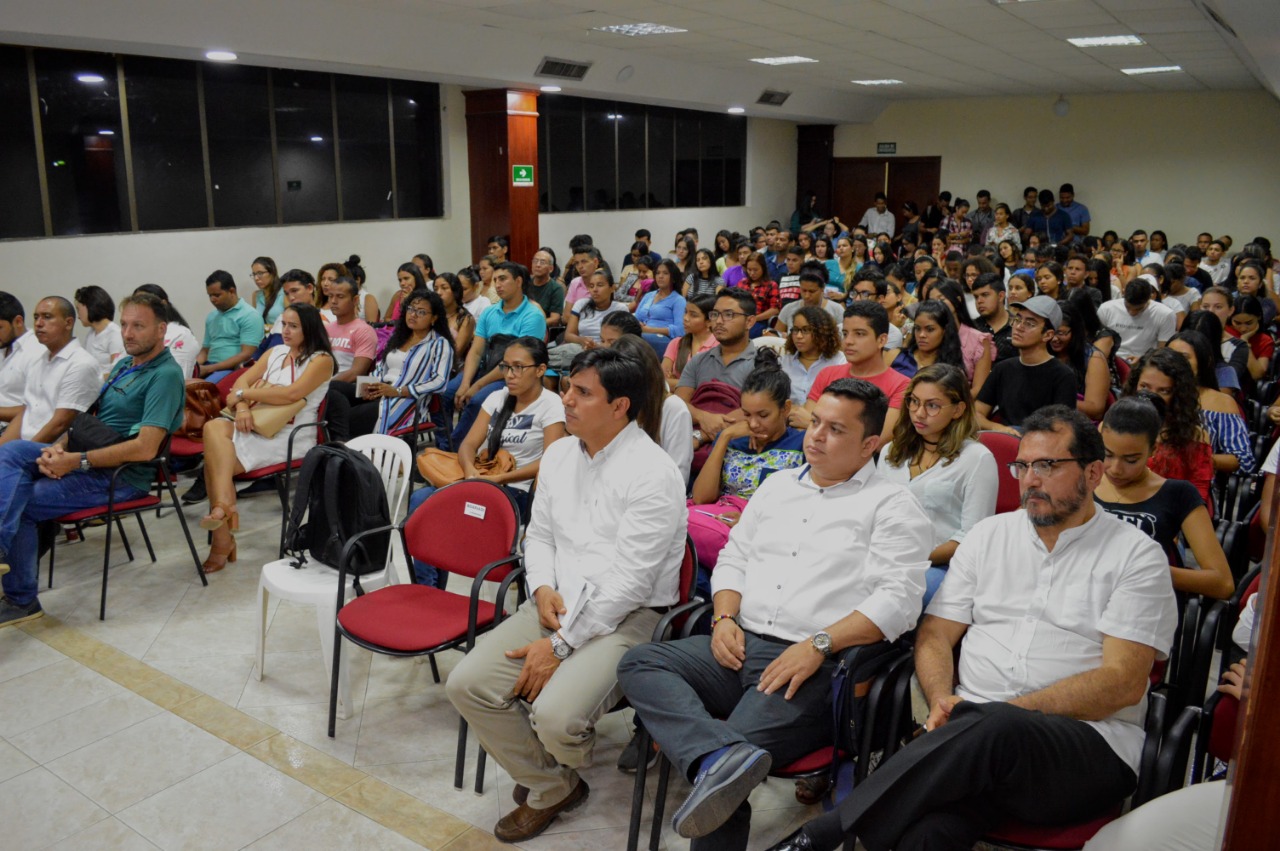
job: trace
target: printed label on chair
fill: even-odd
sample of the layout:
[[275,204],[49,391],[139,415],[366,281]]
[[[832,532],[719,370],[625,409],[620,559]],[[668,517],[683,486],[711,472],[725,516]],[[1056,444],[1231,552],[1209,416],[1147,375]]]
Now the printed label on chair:
[[465,502],[464,514],[479,519],[484,520],[486,513],[486,507],[477,503]]

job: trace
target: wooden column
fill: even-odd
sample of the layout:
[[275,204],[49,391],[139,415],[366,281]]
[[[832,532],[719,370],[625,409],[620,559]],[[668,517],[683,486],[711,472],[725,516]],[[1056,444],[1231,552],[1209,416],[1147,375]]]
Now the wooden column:
[[[1275,847],[1277,834],[1280,830],[1280,783],[1276,779],[1276,768],[1280,763],[1280,738],[1275,731],[1275,708],[1280,699],[1280,625],[1280,598],[1270,586],[1275,581],[1280,552],[1274,525],[1267,532],[1267,537],[1255,627],[1252,639],[1229,782],[1230,799],[1223,846],[1224,851],[1250,851]],[[1280,504],[1280,491],[1278,487],[1270,509],[1274,524]]]
[[[465,91],[471,221],[471,260],[477,260],[484,255],[488,236],[505,233],[510,239],[509,258],[527,266],[539,246],[538,205],[540,178],[538,173],[537,93],[500,89]],[[534,176],[532,185],[514,185],[513,170],[516,166],[527,166]]]

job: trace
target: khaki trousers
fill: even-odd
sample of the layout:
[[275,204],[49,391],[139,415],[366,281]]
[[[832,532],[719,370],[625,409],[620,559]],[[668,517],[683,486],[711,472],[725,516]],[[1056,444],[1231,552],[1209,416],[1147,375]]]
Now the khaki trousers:
[[504,654],[551,634],[539,624],[536,607],[531,600],[498,627],[481,637],[448,677],[445,691],[487,752],[510,774],[515,782],[529,788],[528,806],[541,809],[560,803],[578,783],[576,769],[589,764],[595,741],[595,723],[623,697],[617,678],[617,664],[629,648],[650,640],[660,615],[647,607],[630,613],[613,633],[592,639],[563,661],[532,705],[513,696],[513,687],[522,669],[523,659],[508,659]]

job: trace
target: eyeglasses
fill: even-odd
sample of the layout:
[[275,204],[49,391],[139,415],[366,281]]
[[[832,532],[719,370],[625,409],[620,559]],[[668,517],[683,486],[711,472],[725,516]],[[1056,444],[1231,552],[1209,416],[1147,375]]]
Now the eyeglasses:
[[794,326],[790,329],[790,333],[794,336],[811,336],[814,332],[814,328],[807,326]]
[[1011,325],[1018,326],[1031,330],[1040,329],[1042,320],[1037,317],[1016,317],[1011,320]]
[[251,271],[251,278],[257,278],[269,276],[269,272],[265,271]]
[[1007,468],[1011,476],[1020,480],[1025,477],[1028,470],[1034,472],[1037,477],[1042,479],[1051,477],[1062,463],[1074,462],[1082,464],[1086,463],[1086,459],[1071,457],[1059,459],[1043,459],[1030,462],[1016,461],[1008,464]]
[[923,401],[909,395],[904,398],[904,402],[909,410],[915,410],[923,405],[925,412],[931,416],[936,415],[945,409],[954,406],[955,403],[942,404],[934,400]]
[[744,312],[736,311],[719,311],[713,310],[708,313],[708,319],[714,322],[720,319],[731,321],[740,317],[744,317],[751,315]]
[[876,298],[877,294],[875,291],[860,291],[854,290],[849,295],[850,299],[855,300],[867,300]]
[[504,374],[509,373],[513,374],[518,377],[527,370],[535,368],[536,364],[512,364],[504,362],[499,362],[498,367],[499,371]]
[[430,315],[431,312],[429,308],[408,308],[405,312],[407,316],[424,317]]

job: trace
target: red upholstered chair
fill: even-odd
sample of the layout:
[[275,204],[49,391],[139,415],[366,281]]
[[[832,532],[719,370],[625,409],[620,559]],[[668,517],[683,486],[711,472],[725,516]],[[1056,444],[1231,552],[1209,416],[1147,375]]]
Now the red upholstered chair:
[[[105,612],[113,526],[118,529],[130,562],[134,557],[120,519],[132,515],[136,518],[152,562],[157,560],[143,520],[144,513],[158,510],[163,504],[162,498],[153,492],[136,499],[117,502],[115,498],[116,482],[123,471],[134,468],[145,467],[155,471],[158,492],[167,491],[175,514],[179,521],[197,572],[203,584],[208,584],[187,523],[177,496],[168,464],[168,451],[170,440],[166,437],[155,458],[149,461],[131,462],[116,468],[112,473],[111,484],[106,504],[73,512],[56,518],[54,522],[74,526],[83,533],[84,525],[93,520],[103,520],[106,531],[103,555],[102,586],[100,604],[100,620],[105,620]],[[56,554],[56,539],[49,553],[49,587],[52,588]]]
[[[400,657],[429,656],[448,650],[471,651],[478,636],[498,625],[507,615],[500,606],[480,599],[482,588],[497,586],[496,601],[505,601],[508,589],[524,575],[518,547],[520,525],[518,509],[503,487],[481,480],[463,480],[440,489],[428,497],[401,527],[388,526],[363,532],[347,543],[345,552],[351,552],[353,543],[366,535],[400,533],[406,556],[432,565],[445,572],[473,579],[469,594],[459,594],[413,581],[390,585],[346,601],[344,595],[338,595],[328,726],[329,737],[335,736],[338,683],[343,639],[374,652]],[[461,788],[467,733],[466,720],[460,720],[455,786]],[[348,567],[345,558],[340,561],[337,588],[346,588]]]
[[991,431],[981,431],[978,435],[979,441],[991,451],[997,463],[999,478],[996,513],[1000,514],[1018,510],[1021,506],[1019,482],[1008,473],[1007,465],[1015,461],[1020,443],[1019,438],[1001,432]]

